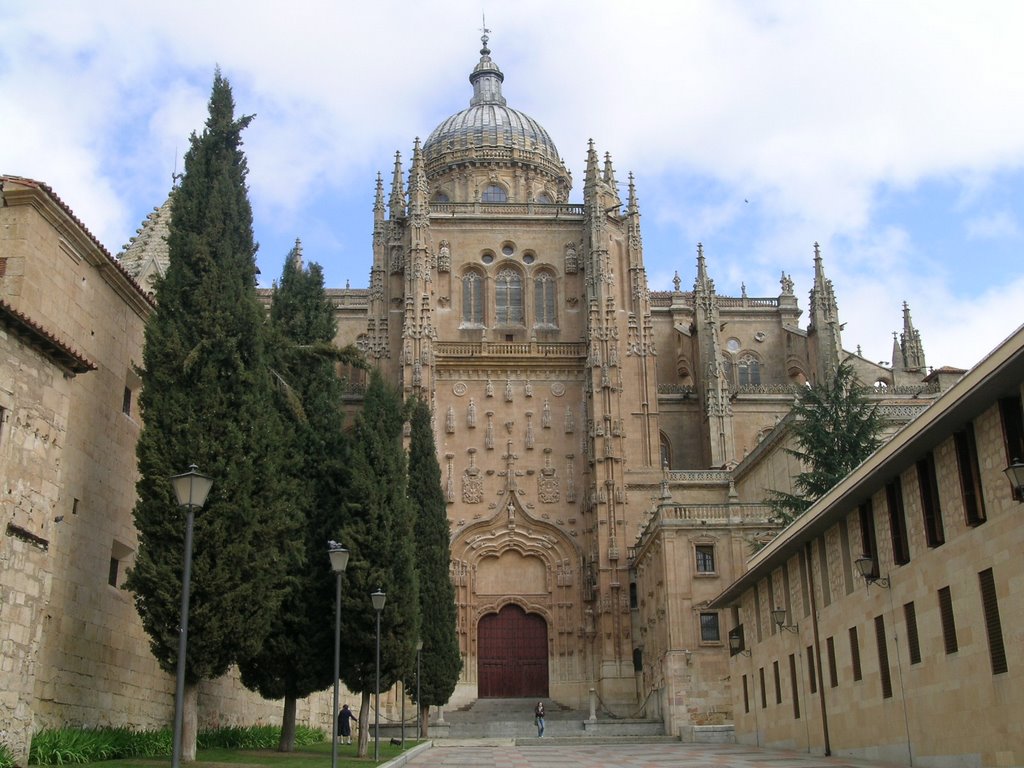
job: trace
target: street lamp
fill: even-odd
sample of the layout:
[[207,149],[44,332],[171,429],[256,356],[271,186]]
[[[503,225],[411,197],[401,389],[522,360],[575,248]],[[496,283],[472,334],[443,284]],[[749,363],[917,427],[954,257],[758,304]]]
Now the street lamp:
[[375,761],[379,761],[379,699],[380,677],[380,617],[386,601],[386,594],[378,587],[377,591],[371,594],[371,599],[373,607],[376,612],[376,671],[375,694],[375,744],[374,757]]
[[890,588],[890,583],[888,578],[879,576],[876,569],[875,559],[865,554],[855,560],[855,564],[860,574],[864,579],[867,587],[876,583],[879,587],[886,588]]
[[421,653],[424,644],[422,639],[418,639],[416,647],[417,653],[417,671],[416,682],[417,686],[416,693],[417,717],[417,724],[418,738],[422,739],[426,736],[423,732],[422,715],[423,709],[421,701],[421,688],[420,684],[421,664]]
[[339,543],[332,540],[328,542],[328,552],[332,570],[336,575],[336,586],[334,664],[333,711],[332,768],[337,768],[338,711],[339,699],[340,655],[341,578],[346,569],[350,552]]
[[191,464],[188,472],[171,477],[170,480],[178,505],[187,507],[184,554],[176,688],[174,730],[172,750],[172,768],[179,768],[181,755],[181,746],[188,623],[194,510],[203,506],[213,483],[212,478],[199,473],[196,464]]

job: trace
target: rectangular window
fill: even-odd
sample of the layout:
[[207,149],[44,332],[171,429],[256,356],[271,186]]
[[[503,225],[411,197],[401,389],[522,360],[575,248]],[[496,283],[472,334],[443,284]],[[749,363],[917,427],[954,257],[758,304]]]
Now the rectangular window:
[[118,585],[119,567],[120,563],[116,558],[111,557],[109,562],[108,583],[110,586],[117,587]]
[[831,602],[831,588],[829,578],[829,567],[827,555],[827,550],[825,537],[823,536],[818,539],[818,554],[821,582],[822,598],[824,606],[829,606]]
[[904,615],[907,629],[909,657],[911,665],[920,663],[921,659],[920,645],[916,615],[916,610],[913,602],[904,604]]
[[797,672],[796,660],[794,654],[789,654],[789,661],[791,685],[791,690],[793,705],[794,719],[800,719],[800,711],[798,691]]
[[844,586],[846,595],[852,594],[854,587],[853,568],[850,550],[850,540],[847,519],[843,518],[839,521],[840,549],[843,566]]
[[131,415],[132,396],[132,392],[131,388],[126,386],[123,393],[122,412],[126,415]]
[[944,543],[944,529],[938,492],[936,471],[933,451],[929,451],[925,458],[918,461],[916,465],[925,533],[928,546],[933,548],[940,546]]
[[745,714],[750,712],[749,700],[748,683],[747,675],[745,673],[742,677],[744,709]]
[[966,524],[972,528],[986,522],[986,517],[980,473],[980,465],[978,456],[973,423],[968,423],[965,429],[954,434],[960,484]]
[[838,686],[838,679],[835,646],[833,637],[829,637],[826,641],[830,680],[830,685],[833,689]]
[[791,585],[789,575],[789,567],[788,562],[783,564],[781,569],[783,586],[783,604],[786,611],[787,619],[792,620],[794,616],[792,609],[791,590]]
[[872,577],[879,577],[878,553],[872,500],[869,498],[858,507],[858,511],[861,534],[861,546],[862,554],[873,561]]
[[883,698],[891,698],[893,694],[892,689],[891,674],[889,666],[887,643],[887,639],[885,634],[884,617],[880,615],[875,618],[875,627],[881,685]]
[[862,677],[861,659],[860,657],[858,631],[856,627],[849,627],[849,638],[852,668],[852,672],[854,681],[860,681]]
[[700,620],[701,642],[710,643],[716,643],[721,642],[719,626],[719,616],[717,612],[700,613]]
[[696,568],[698,573],[707,574],[711,574],[715,573],[715,568],[714,545],[695,545]]
[[809,583],[807,563],[805,550],[801,548],[798,560],[800,573],[801,591],[801,597],[803,605],[803,614],[805,619],[810,616],[811,606],[809,592]]
[[780,669],[778,660],[773,661],[773,669],[775,693],[775,700],[776,704],[782,704],[781,682]]
[[760,696],[761,700],[762,709],[767,709],[767,704],[765,680],[764,668],[762,666],[759,670]]
[[759,643],[763,640],[762,619],[760,593],[760,582],[754,584],[754,603],[755,623],[757,642]]
[[949,586],[938,589],[938,598],[944,645],[945,651],[947,655],[958,651],[958,645],[955,622]]
[[[1020,396],[999,399],[1000,415],[1003,429],[1007,466],[1011,464],[1016,460],[1024,460],[1024,407]],[[1024,501],[1024,496],[1014,487],[1012,493],[1014,499],[1018,501]]]
[[810,693],[814,694],[817,693],[817,679],[814,660],[813,645],[807,647],[807,662],[809,682]]
[[886,493],[894,562],[900,565],[910,562],[910,556],[903,501],[901,480],[898,478],[886,485]]
[[992,569],[990,568],[979,573],[979,579],[985,623],[988,639],[991,663],[993,674],[1006,673],[1008,668],[998,606],[998,602]]

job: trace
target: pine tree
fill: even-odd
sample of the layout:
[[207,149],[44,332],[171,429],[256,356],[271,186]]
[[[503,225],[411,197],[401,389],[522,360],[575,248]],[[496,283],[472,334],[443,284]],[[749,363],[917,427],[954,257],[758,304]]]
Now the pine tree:
[[378,370],[372,371],[362,410],[357,420],[350,463],[351,485],[343,542],[351,552],[343,593],[342,616],[347,628],[341,678],[350,690],[362,692],[358,754],[365,757],[372,692],[375,686],[376,658],[376,615],[369,595],[379,589],[386,593],[386,603],[381,615],[381,646],[380,691],[385,691],[412,670],[419,627],[419,605],[414,561],[414,514],[407,493],[407,460],[402,444],[405,409],[398,391],[385,383]]
[[279,752],[294,750],[296,701],[333,684],[334,624],[325,617],[333,614],[336,577],[330,569],[327,541],[340,538],[346,490],[347,442],[343,433],[342,385],[335,371],[336,360],[362,365],[361,357],[352,347],[340,351],[332,344],[336,330],[333,310],[325,294],[322,268],[314,263],[304,270],[298,241],[285,262],[280,283],[273,294],[270,315],[272,369],[280,391],[287,393],[280,403],[288,427],[287,472],[296,479],[298,513],[304,523],[304,559],[297,565],[289,594],[272,623],[268,637],[257,654],[238,663],[243,684],[269,699],[285,699]]
[[418,666],[420,679],[412,692],[414,700],[418,691],[419,735],[425,739],[429,706],[446,704],[454,691],[462,667],[456,627],[455,595],[449,572],[450,556],[450,532],[431,422],[430,410],[426,403],[418,399],[412,405],[409,459],[409,497],[416,508],[416,561],[419,590],[421,624],[419,636],[424,643]]
[[191,762],[195,755],[197,682],[222,676],[233,663],[257,652],[288,588],[290,565],[298,556],[298,530],[289,500],[293,498],[279,460],[282,434],[265,354],[264,313],[256,294],[255,250],[241,133],[252,117],[235,118],[231,87],[218,71],[215,75],[205,130],[192,135],[180,187],[176,190],[168,240],[170,266],[156,290],[157,306],[146,325],[140,401],[145,419],[137,446],[139,474],[134,520],[140,537],[136,562],[127,580],[159,666],[173,674],[177,665],[184,544],[184,511],[176,505],[168,478],[195,464],[214,481],[205,506],[195,511],[182,758]]
[[807,469],[794,476],[794,492],[770,491],[767,502],[773,507],[776,519],[788,523],[801,514],[872,453],[881,443],[879,436],[882,424],[877,408],[867,397],[869,390],[857,381],[852,367],[845,363],[837,368],[832,380],[801,390],[791,413],[795,418],[792,428],[797,447],[786,451],[799,459]]

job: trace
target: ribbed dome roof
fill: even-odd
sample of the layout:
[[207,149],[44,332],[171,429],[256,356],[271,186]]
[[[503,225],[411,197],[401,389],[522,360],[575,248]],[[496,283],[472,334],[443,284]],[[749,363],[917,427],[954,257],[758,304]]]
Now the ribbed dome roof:
[[465,149],[469,147],[488,148],[519,149],[534,152],[560,166],[560,155],[548,132],[535,120],[524,113],[507,106],[506,101],[501,92],[503,74],[491,58],[487,43],[488,38],[484,34],[480,60],[469,77],[474,89],[470,107],[446,119],[432,131],[423,146],[424,157],[428,162],[446,151]]

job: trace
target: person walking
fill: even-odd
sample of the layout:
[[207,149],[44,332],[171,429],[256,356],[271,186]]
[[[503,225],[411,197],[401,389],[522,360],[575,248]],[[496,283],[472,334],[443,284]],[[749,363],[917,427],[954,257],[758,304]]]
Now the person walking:
[[340,735],[344,744],[351,744],[352,729],[351,724],[356,716],[352,713],[347,704],[344,704],[338,716],[339,722],[339,729]]
[[545,729],[545,708],[542,701],[538,701],[534,711],[535,721],[538,731],[538,738],[543,737]]

